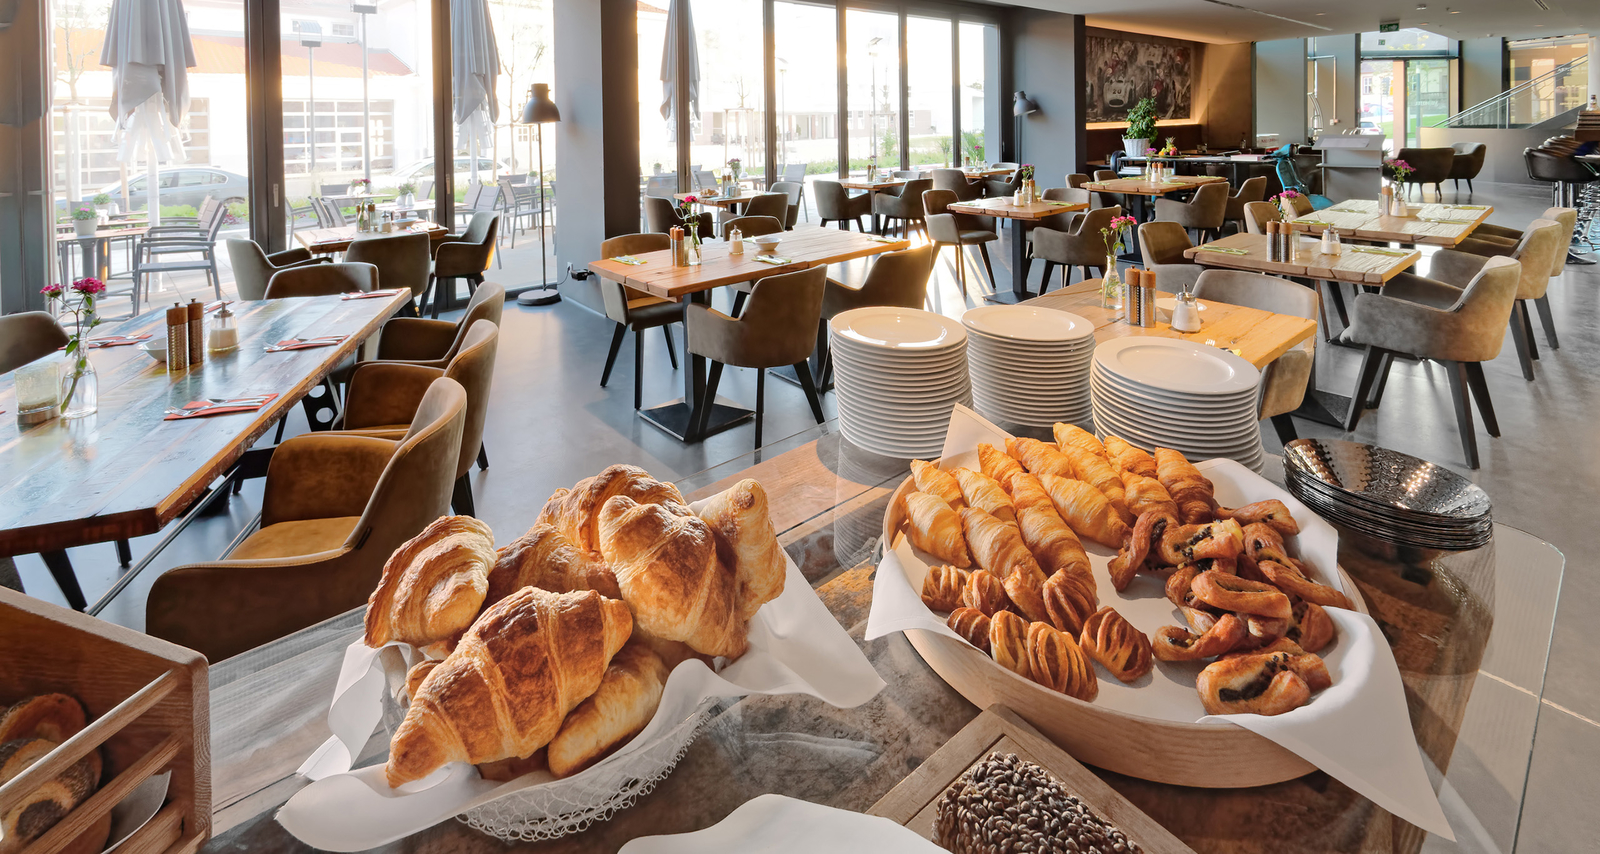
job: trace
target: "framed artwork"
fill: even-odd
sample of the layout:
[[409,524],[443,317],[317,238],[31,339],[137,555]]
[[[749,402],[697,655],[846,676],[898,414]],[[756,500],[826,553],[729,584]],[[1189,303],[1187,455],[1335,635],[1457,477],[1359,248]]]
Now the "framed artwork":
[[1157,100],[1157,119],[1191,119],[1195,51],[1192,45],[1145,42],[1113,37],[1089,36],[1087,40],[1087,122],[1125,121],[1129,109],[1143,97],[1150,96]]

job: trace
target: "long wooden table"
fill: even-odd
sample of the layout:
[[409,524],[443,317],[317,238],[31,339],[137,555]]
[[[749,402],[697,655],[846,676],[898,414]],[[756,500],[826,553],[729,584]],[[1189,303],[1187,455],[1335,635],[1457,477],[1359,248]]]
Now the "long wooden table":
[[994,217],[1007,220],[1012,232],[1012,267],[1013,293],[1018,300],[1026,299],[1031,293],[1026,285],[1030,262],[1026,247],[1026,230],[1028,225],[1060,214],[1086,210],[1089,204],[1041,200],[1017,206],[1008,197],[976,200],[949,205],[947,209],[955,213]]
[[427,232],[434,249],[450,235],[450,231],[442,225],[424,221],[416,227],[410,226],[385,233],[378,231],[361,232],[353,225],[301,230],[294,232],[295,240],[314,254],[332,254],[346,251],[354,243],[358,241],[400,236],[408,233]]
[[[1238,233],[1219,240],[1185,250],[1184,256],[1200,265],[1325,281],[1345,282],[1365,286],[1380,286],[1419,261],[1422,254],[1415,250],[1407,251],[1345,245],[1337,256],[1320,252],[1320,240],[1296,235],[1293,254],[1288,260],[1272,261],[1266,235]],[[1238,250],[1247,254],[1238,254],[1220,250]]]
[[[702,243],[702,264],[695,266],[673,267],[670,249],[636,255],[643,264],[632,265],[608,258],[590,262],[589,269],[603,278],[671,300],[709,304],[709,292],[716,288],[908,248],[909,241],[806,225],[782,233],[774,262],[760,260],[755,245],[747,243],[743,255],[731,255],[726,240]],[[705,400],[706,360],[690,351],[688,334],[684,334],[684,397],[640,411],[639,416],[682,441],[694,442],[732,427],[753,415],[753,411],[722,400]],[[701,405],[709,407],[709,412],[699,413]]]
[[1480,205],[1424,204],[1416,207],[1416,213],[1403,217],[1380,215],[1378,200],[1348,200],[1328,208],[1297,217],[1289,221],[1295,229],[1319,234],[1329,225],[1345,239],[1421,245],[1457,246],[1493,213],[1493,206]]
[[1125,212],[1133,216],[1140,222],[1148,221],[1153,199],[1174,193],[1191,191],[1202,184],[1225,182],[1220,176],[1179,176],[1175,175],[1160,181],[1149,181],[1142,177],[1121,178],[1103,182],[1089,182],[1083,185],[1083,189],[1099,192],[1120,194],[1128,201],[1129,210]]
[[[71,604],[80,610],[87,604],[64,553],[67,548],[154,534],[181,515],[268,430],[410,299],[408,290],[386,298],[344,300],[336,296],[232,303],[240,333],[240,348],[226,354],[207,353],[202,364],[174,374],[133,345],[90,350],[89,358],[98,376],[99,412],[81,419],[59,419],[21,428],[12,416],[0,418],[0,555],[41,553]],[[164,422],[165,411],[197,400],[238,397],[271,392],[280,395],[257,412]],[[144,334],[165,337],[165,314],[160,310],[101,328],[95,337]],[[342,343],[330,347],[270,353],[263,347],[289,337],[348,335]],[[15,382],[0,375],[0,411],[16,413]]]

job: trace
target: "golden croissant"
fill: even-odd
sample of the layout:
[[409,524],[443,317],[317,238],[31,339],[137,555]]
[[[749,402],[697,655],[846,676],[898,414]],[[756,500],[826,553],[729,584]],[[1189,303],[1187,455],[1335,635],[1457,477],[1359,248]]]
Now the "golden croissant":
[[1031,473],[1037,476],[1048,474],[1066,477],[1075,477],[1071,461],[1054,446],[1033,439],[1021,438],[1011,438],[1006,441],[1006,451]]
[[959,483],[953,475],[939,468],[935,463],[919,460],[912,460],[910,466],[917,491],[934,496],[944,501],[954,510],[958,510],[965,504],[964,495]]
[[906,527],[907,538],[913,546],[954,567],[963,568],[972,566],[960,519],[947,503],[935,496],[919,492],[907,494],[905,501],[907,514]]
[[1003,522],[1016,522],[1016,509],[1011,498],[997,481],[979,472],[964,468],[957,468],[952,472],[959,484],[967,506],[980,509],[991,514]]
[[1066,571],[1092,578],[1092,570],[1088,556],[1079,539],[1057,512],[1042,484],[1032,474],[1018,473],[1012,480],[1012,495],[1017,508],[1019,530],[1024,543],[1037,560],[1046,574]]
[[427,673],[392,739],[385,775],[391,788],[423,778],[449,762],[484,763],[532,755],[554,737],[569,712],[597,689],[609,662],[626,641],[633,627],[627,605],[592,591],[554,593],[527,586],[497,603],[481,616],[446,659]]
[[660,658],[645,645],[629,642],[612,658],[596,691],[568,714],[548,746],[547,759],[549,769],[556,778],[566,777],[588,767],[608,755],[644,729],[658,708],[669,671]]
[[1042,589],[1046,576],[1023,542],[1017,526],[1002,522],[984,511],[969,507],[959,513],[967,542],[978,565],[1001,580],[1007,596],[1030,620],[1046,618]]
[[771,520],[767,495],[758,481],[747,478],[707,500],[699,514],[717,536],[718,551],[723,561],[733,567],[739,582],[739,620],[749,620],[763,604],[778,597],[783,591],[787,568],[786,559]]
[[701,654],[734,658],[742,655],[748,644],[747,622],[738,615],[738,579],[733,569],[718,558],[715,537],[707,523],[694,515],[681,516],[658,504],[641,504],[623,495],[608,499],[600,513],[600,542],[602,555],[611,566],[637,626],[659,638],[682,641]]
[[1141,449],[1116,436],[1107,436],[1104,441],[1107,458],[1116,469],[1141,475],[1145,477],[1157,478],[1158,472],[1154,458]]
[[1092,434],[1075,425],[1058,422],[1053,425],[1052,431],[1057,447],[1063,449],[1068,445],[1074,445],[1095,455],[1104,458],[1107,454],[1106,449],[1100,441]]
[[1039,479],[1059,515],[1078,535],[1110,548],[1120,548],[1129,533],[1129,527],[1115,511],[1103,493],[1084,481],[1044,474]]
[[606,502],[614,496],[625,496],[640,504],[659,504],[678,517],[692,515],[676,486],[658,481],[643,469],[633,465],[615,464],[608,467],[595,476],[581,481],[565,494],[557,493],[541,512],[539,520],[553,524],[582,550],[600,550],[600,513]]
[[1025,471],[1019,462],[1004,451],[989,444],[980,444],[977,449],[981,472],[993,479],[1009,492],[1012,476]]
[[485,609],[524,586],[534,586],[553,592],[592,589],[610,598],[620,599],[621,595],[615,577],[598,552],[579,549],[569,538],[546,522],[535,525],[524,535],[498,551],[496,561],[488,576],[488,588],[484,603]]
[[370,596],[365,619],[364,643],[373,649],[395,640],[419,647],[451,643],[472,625],[484,602],[488,587],[487,575],[496,562],[493,534],[486,524],[469,516],[448,516],[437,519],[392,554],[384,566],[380,583]]
[[1194,524],[1211,520],[1216,508],[1213,485],[1179,451],[1158,447],[1155,451],[1155,458],[1158,470],[1158,480],[1165,487],[1178,508],[1179,519],[1184,524]]
[[1119,471],[1125,490],[1127,507],[1136,519],[1151,510],[1158,510],[1176,517],[1178,513],[1177,506],[1167,491],[1158,480],[1131,471]]
[[1103,494],[1125,524],[1131,524],[1136,517],[1128,510],[1125,497],[1125,489],[1121,479],[1106,460],[1076,445],[1066,445],[1060,451],[1072,464],[1076,479],[1089,483]]

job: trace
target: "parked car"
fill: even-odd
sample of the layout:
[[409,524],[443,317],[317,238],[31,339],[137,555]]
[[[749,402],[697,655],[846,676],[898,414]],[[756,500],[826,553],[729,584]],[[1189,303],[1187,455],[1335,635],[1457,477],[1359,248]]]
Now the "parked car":
[[[162,169],[159,174],[159,199],[162,206],[190,206],[198,208],[208,196],[231,204],[245,202],[248,196],[248,178],[225,170],[209,167],[173,167]],[[147,174],[139,174],[128,179],[129,200],[123,200],[120,180],[85,196],[82,201],[91,201],[97,193],[105,193],[124,210],[139,210],[147,205]]]
[[[397,185],[407,181],[413,182],[434,177],[434,162],[431,158],[414,162],[393,172],[390,177],[378,183]],[[484,180],[491,175],[504,175],[512,172],[509,162],[503,161],[497,164],[492,158],[479,156],[478,161],[479,180]],[[457,156],[455,160],[454,184],[459,187],[471,178],[471,166],[472,160],[470,156]]]

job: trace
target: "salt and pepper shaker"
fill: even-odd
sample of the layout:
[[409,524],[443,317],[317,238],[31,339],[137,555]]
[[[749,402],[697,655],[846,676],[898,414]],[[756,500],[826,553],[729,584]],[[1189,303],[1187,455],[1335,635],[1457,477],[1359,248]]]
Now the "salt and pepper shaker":
[[1279,234],[1280,246],[1279,253],[1281,262],[1292,263],[1295,256],[1295,249],[1298,238],[1294,227],[1287,223],[1283,223]]
[[1330,225],[1325,227],[1321,237],[1320,253],[1324,255],[1339,255],[1339,240],[1338,235]]
[[167,331],[167,367],[169,372],[180,372],[187,369],[189,363],[188,356],[188,310],[176,302],[166,313]]
[[1170,324],[1172,329],[1179,332],[1190,333],[1200,331],[1201,323],[1198,304],[1194,296],[1185,289],[1176,295],[1176,302]]
[[1265,227],[1268,255],[1268,260],[1272,262],[1278,262],[1282,260],[1280,253],[1281,246],[1279,239],[1280,223],[1275,221],[1269,221]]
[[1145,270],[1139,277],[1140,286],[1137,292],[1139,307],[1139,321],[1137,325],[1147,328],[1155,326],[1156,318],[1155,296],[1156,292],[1156,273],[1152,270]]
[[228,303],[224,302],[214,317],[208,340],[209,349],[214,352],[226,352],[236,349],[238,345],[238,329],[235,323],[235,316],[229,307]]
[[191,366],[199,364],[204,361],[204,342],[205,338],[204,321],[205,310],[204,305],[193,298],[190,303],[185,306],[187,314],[187,328],[189,361]]
[[686,247],[684,239],[684,230],[678,226],[673,226],[669,232],[669,240],[673,267],[680,267],[687,266]]
[[744,238],[741,230],[735,227],[730,230],[728,237],[730,255],[743,255],[745,247],[743,242]]

